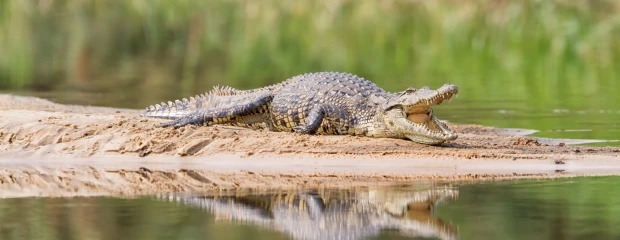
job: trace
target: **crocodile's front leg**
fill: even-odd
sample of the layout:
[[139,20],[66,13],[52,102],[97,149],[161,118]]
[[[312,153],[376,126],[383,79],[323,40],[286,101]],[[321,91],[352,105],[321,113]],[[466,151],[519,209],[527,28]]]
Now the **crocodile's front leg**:
[[346,111],[341,107],[335,106],[337,105],[323,103],[315,105],[309,112],[305,120],[305,123],[294,127],[294,131],[298,133],[307,134],[312,134],[316,133],[324,119],[327,119],[330,123],[330,127],[336,128],[327,130],[339,134],[344,134],[344,130],[339,129],[347,125],[344,121],[347,121],[348,115]]
[[262,94],[251,99],[248,104],[242,105],[236,105],[220,107],[217,107],[213,109],[201,109],[188,115],[166,123],[162,124],[163,127],[167,127],[172,126],[176,128],[188,125],[205,125],[224,124],[234,122],[239,118],[246,115],[260,113],[262,109],[268,112],[268,106],[274,97],[270,94]]

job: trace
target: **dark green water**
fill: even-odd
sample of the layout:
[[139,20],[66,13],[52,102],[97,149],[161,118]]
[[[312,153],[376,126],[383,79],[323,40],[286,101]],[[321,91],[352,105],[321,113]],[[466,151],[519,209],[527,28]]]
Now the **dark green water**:
[[553,180],[527,180],[494,182],[471,184],[421,184],[384,188],[367,188],[340,190],[276,191],[213,197],[196,195],[175,194],[127,199],[103,197],[0,199],[0,239],[331,239],[335,238],[348,239],[620,239],[620,177],[598,177]]

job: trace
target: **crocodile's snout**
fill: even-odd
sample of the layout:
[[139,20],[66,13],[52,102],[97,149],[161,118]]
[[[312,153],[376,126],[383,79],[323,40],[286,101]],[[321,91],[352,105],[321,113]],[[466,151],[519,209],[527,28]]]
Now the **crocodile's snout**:
[[446,84],[437,90],[433,90],[428,87],[414,90],[410,89],[404,92],[399,93],[392,99],[388,103],[392,102],[394,105],[387,110],[395,113],[385,115],[384,121],[397,122],[397,124],[390,126],[392,131],[398,133],[402,133],[404,137],[416,142],[433,145],[441,144],[446,141],[455,139],[459,136],[451,130],[435,116],[432,106],[441,104],[445,100],[450,101],[452,97],[458,94],[458,87],[452,84]]

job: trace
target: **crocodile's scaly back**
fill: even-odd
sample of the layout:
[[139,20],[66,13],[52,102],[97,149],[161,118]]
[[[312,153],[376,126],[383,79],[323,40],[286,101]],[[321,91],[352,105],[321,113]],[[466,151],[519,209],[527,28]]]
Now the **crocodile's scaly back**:
[[387,93],[372,82],[352,74],[334,73],[328,72],[326,73],[313,73],[296,76],[283,83],[278,93],[274,98],[271,107],[271,121],[276,131],[295,131],[304,133],[365,135],[372,120],[375,116],[379,105],[385,101],[384,97]]
[[331,72],[320,72],[300,75],[288,79],[282,83],[251,90],[239,90],[228,87],[216,87],[208,93],[188,99],[177,100],[173,102],[163,103],[148,107],[142,116],[173,119],[162,126],[182,127],[189,124],[200,125],[226,124],[254,128],[267,128],[275,131],[294,132],[306,134],[343,134],[376,137],[403,138],[426,144],[439,144],[447,140],[454,140],[457,136],[444,124],[437,119],[430,107],[450,98],[459,91],[455,85],[447,84],[437,90],[432,90],[427,87],[416,89],[411,88],[399,93],[388,93],[368,80],[352,74]]

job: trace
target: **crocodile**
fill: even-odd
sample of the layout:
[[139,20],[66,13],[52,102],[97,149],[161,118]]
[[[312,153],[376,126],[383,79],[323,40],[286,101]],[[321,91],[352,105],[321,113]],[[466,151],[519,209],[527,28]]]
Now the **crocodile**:
[[458,196],[458,189],[451,186],[441,186],[419,187],[404,186],[396,188],[375,187],[368,189],[343,190],[329,189],[305,190],[285,190],[255,193],[248,195],[240,193],[206,196],[178,193],[161,194],[156,197],[161,200],[181,203],[203,209],[213,214],[217,220],[236,223],[249,224],[285,233],[292,239],[366,239],[376,237],[386,230],[408,238],[420,238],[459,239],[459,233],[457,227],[433,215],[434,211],[440,203],[455,200]]
[[346,135],[406,139],[423,144],[436,145],[455,139],[459,136],[435,116],[432,106],[441,104],[445,100],[449,100],[458,93],[458,87],[452,84],[445,84],[434,91],[428,87],[410,88],[400,92],[390,93],[368,80],[353,74],[334,72],[318,72],[294,76],[280,83],[256,89],[242,90],[229,87],[215,86],[210,92],[187,99],[165,102],[147,107],[141,116],[148,117],[172,119],[160,126],[177,128],[187,125],[208,125],[221,124],[283,132],[293,132],[306,134]]

